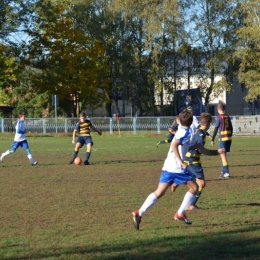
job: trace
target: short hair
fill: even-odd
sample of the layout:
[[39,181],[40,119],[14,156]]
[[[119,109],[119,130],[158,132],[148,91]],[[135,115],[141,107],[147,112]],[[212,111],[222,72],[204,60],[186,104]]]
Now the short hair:
[[202,113],[200,116],[200,124],[204,125],[209,124],[211,123],[212,117],[210,113]]
[[193,116],[193,110],[191,106],[187,106],[189,107],[184,107],[182,110],[182,112],[187,111],[191,113]]
[[190,111],[186,110],[185,110],[179,114],[180,124],[183,126],[191,127],[190,126],[192,123],[193,119],[193,115]]
[[81,112],[80,115],[80,117],[86,117],[86,113],[85,112]]
[[225,111],[226,105],[223,101],[219,101],[217,107],[219,110],[224,111]]
[[26,113],[24,111],[20,111],[18,115],[19,118],[23,117],[21,116],[26,116]]
[[192,112],[193,110],[194,109],[190,106],[189,106],[186,108],[187,110]]

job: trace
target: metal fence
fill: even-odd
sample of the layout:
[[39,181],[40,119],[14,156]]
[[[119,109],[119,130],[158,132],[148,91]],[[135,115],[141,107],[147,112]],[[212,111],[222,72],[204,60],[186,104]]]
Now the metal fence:
[[[106,117],[97,117],[93,118],[89,118],[94,125],[103,132],[108,132],[112,135],[114,132],[123,131],[131,132],[132,134],[136,134],[141,131],[149,131],[152,133],[160,133],[163,131],[167,131],[174,121],[175,117],[122,117],[117,121],[115,117],[110,118]],[[59,133],[72,133],[79,119],[75,118],[26,118],[26,126],[27,132],[44,134]],[[231,116],[234,131],[234,135],[248,135],[253,136],[260,135],[260,116]],[[4,118],[0,118],[0,132],[14,132],[17,119]],[[212,123],[209,131],[213,131],[216,117],[213,117]]]

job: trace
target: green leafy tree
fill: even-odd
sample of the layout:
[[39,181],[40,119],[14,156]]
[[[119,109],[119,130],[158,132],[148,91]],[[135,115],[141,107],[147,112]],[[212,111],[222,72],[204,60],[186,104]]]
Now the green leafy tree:
[[48,92],[40,92],[36,90],[33,86],[31,79],[35,73],[35,71],[29,68],[24,69],[19,76],[19,78],[12,88],[12,90],[9,95],[10,95],[12,100],[12,104],[14,107],[14,113],[17,114],[21,111],[25,111],[27,113],[27,117],[43,117],[45,109],[47,109],[48,105],[48,101],[49,97]]
[[260,58],[260,2],[256,0],[241,0],[241,8],[239,9],[244,15],[243,25],[237,30],[237,34],[239,38],[239,44],[234,56],[237,61],[238,59],[240,63],[238,77],[240,82],[244,84],[248,89],[248,93],[245,100],[252,102],[259,99],[260,95],[260,66],[259,62]]
[[88,35],[96,39],[103,44],[106,48],[105,54],[107,58],[107,63],[109,67],[110,88],[107,92],[106,111],[106,116],[111,116],[112,112],[111,107],[114,102],[116,109],[115,113],[125,114],[124,105],[121,111],[118,104],[118,93],[120,93],[123,98],[123,105],[127,96],[132,100],[134,100],[132,93],[132,87],[136,82],[135,67],[136,69],[135,58],[135,36],[138,34],[136,24],[126,20],[120,11],[113,8],[113,1],[102,0],[100,1],[85,2],[87,1],[76,2],[71,12],[76,25],[77,26]]
[[[205,101],[205,105],[207,108],[208,103],[217,96],[224,90],[231,91],[231,85],[227,79],[228,73],[230,70],[230,65],[232,62],[232,56],[234,49],[234,44],[237,39],[234,33],[236,27],[239,23],[236,10],[238,5],[236,1],[222,0],[213,1],[207,0],[200,0],[196,1],[196,5],[192,4],[195,2],[188,0],[182,1],[183,12],[185,13],[185,29],[188,36],[186,41],[197,53],[195,59],[197,60],[192,74],[197,76],[200,90]],[[215,78],[218,76],[222,76],[223,80],[217,83]]]
[[[77,115],[80,109],[87,105],[91,105],[96,108],[102,105],[106,99],[106,92],[109,87],[108,70],[105,57],[105,47],[101,45],[98,41],[88,36],[81,30],[76,28],[71,17],[63,5],[57,4],[53,4],[52,1],[40,1],[35,6],[35,14],[34,26],[31,30],[27,30],[30,37],[30,41],[28,45],[24,46],[23,60],[24,64],[33,68],[37,69],[38,73],[34,76],[33,81],[34,87],[42,92],[47,92],[51,94],[57,94],[60,100],[70,100],[69,106],[73,107],[72,115]],[[81,102],[81,107],[78,106]]]
[[0,43],[0,87],[4,88],[9,85],[16,81],[17,77],[16,75],[17,67],[17,66],[14,55],[13,57],[11,52],[10,54],[10,49],[6,46]]
[[132,41],[132,57],[134,57],[132,73],[132,81],[130,92],[133,106],[137,108],[139,116],[141,115],[146,111],[151,111],[155,112],[155,96],[157,92],[160,97],[161,109],[163,111],[162,107],[164,98],[164,88],[167,83],[165,82],[166,58],[165,53],[169,52],[166,48],[170,48],[174,37],[172,32],[175,32],[176,24],[174,18],[178,16],[177,5],[177,1],[138,1],[123,1],[115,0],[112,5],[114,10],[121,13],[127,25],[130,24],[134,25],[129,27],[133,36]]

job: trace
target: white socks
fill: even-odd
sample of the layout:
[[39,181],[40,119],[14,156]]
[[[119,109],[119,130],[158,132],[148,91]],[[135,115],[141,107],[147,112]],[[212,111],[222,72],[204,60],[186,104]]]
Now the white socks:
[[2,157],[4,157],[9,154],[10,154],[9,150],[5,151],[7,152],[2,153]]
[[158,200],[154,194],[155,193],[151,193],[146,199],[145,201],[139,210],[139,216],[142,216],[151,206],[155,204]]
[[30,154],[27,156],[30,161],[31,164],[34,164],[34,160],[31,154]]
[[178,215],[184,214],[187,208],[193,203],[196,198],[196,196],[189,192],[188,191],[185,195],[181,205],[179,209],[178,210]]

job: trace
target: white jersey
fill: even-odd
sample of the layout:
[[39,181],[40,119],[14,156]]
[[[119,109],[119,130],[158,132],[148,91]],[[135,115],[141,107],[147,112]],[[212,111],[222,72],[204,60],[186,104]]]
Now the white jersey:
[[[184,156],[188,150],[190,145],[190,139],[191,133],[189,128],[185,128],[180,125],[179,124],[178,130],[175,135],[172,141],[173,142],[176,140],[180,140],[180,144],[182,144],[178,146],[178,148],[181,158],[184,158]],[[170,148],[168,152],[167,157],[165,160],[162,170],[169,172],[175,173],[179,173],[184,172],[184,171],[181,166],[172,149],[170,145]]]
[[196,116],[193,116],[193,121],[190,127],[191,136],[190,137],[192,140],[192,136],[193,137],[195,133],[197,128],[198,128],[199,124],[199,122]]
[[24,121],[20,120],[18,120],[18,121],[15,128],[16,129],[15,138],[14,136],[14,141],[19,142],[20,142],[26,139],[25,134],[25,125]]

